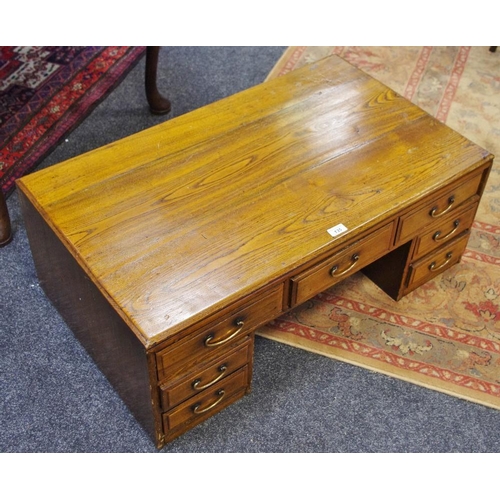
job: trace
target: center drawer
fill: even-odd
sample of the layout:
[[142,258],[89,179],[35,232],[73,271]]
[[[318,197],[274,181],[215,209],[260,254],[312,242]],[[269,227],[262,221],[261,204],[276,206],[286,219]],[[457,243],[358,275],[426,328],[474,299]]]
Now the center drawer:
[[391,249],[394,223],[391,223],[377,230],[330,256],[315,266],[292,278],[292,307],[309,299],[350,275],[356,272],[385,254]]
[[230,308],[214,322],[193,332],[177,343],[160,351],[156,355],[156,361],[159,381],[172,380],[183,376],[200,363],[208,361],[219,355],[228,347],[232,347],[262,325],[277,317],[283,309],[283,283],[264,292],[260,297],[249,303],[238,304]]

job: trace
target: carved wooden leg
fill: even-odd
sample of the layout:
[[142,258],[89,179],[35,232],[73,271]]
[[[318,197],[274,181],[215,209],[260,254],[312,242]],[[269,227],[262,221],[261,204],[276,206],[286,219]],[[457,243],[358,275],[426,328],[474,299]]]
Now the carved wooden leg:
[[0,247],[5,245],[11,241],[12,237],[11,230],[10,219],[6,203],[5,197],[0,188]]
[[154,114],[165,114],[171,111],[171,105],[170,101],[162,96],[157,89],[157,68],[159,51],[160,47],[154,47],[148,46],[146,50],[146,73],[145,77],[146,95],[150,110]]

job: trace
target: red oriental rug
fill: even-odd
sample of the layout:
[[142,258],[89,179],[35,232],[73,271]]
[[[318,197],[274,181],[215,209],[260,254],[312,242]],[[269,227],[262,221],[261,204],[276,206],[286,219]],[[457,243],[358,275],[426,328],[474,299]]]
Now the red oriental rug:
[[8,195],[14,187],[14,180],[30,171],[66,137],[123,78],[145,52],[145,47],[89,47],[85,46],[41,47],[0,47],[0,185],[3,192]]
[[289,47],[268,78],[274,78],[304,64],[335,53],[390,87],[465,136],[497,156],[474,223],[470,240],[462,261],[398,302],[393,301],[362,274],[358,273],[259,330],[258,335],[373,370],[480,404],[500,409],[500,52],[492,53],[485,47]]

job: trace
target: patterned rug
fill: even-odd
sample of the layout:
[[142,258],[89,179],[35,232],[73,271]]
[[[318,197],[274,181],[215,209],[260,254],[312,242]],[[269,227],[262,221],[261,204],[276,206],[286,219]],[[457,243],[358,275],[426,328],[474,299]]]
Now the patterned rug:
[[390,87],[468,138],[495,154],[497,158],[476,217],[468,247],[461,262],[396,303],[383,293],[365,276],[358,273],[259,330],[261,336],[354,364],[471,401],[500,409],[500,105],[500,52],[492,53],[485,47],[290,47],[267,78],[274,78],[304,64],[335,53]]
[[0,47],[0,186],[6,195],[13,190],[15,180],[31,170],[61,142],[123,78],[144,53],[146,47]]

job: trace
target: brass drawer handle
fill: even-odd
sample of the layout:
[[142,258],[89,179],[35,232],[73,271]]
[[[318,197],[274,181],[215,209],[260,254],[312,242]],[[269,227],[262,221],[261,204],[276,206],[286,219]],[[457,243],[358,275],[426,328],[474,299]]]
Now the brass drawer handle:
[[239,319],[236,323],[237,328],[232,334],[225,338],[219,341],[213,341],[214,335],[210,334],[206,337],[205,342],[205,346],[210,347],[214,347],[222,345],[230,341],[231,340],[241,332],[244,326],[244,321]]
[[429,269],[431,272],[435,272],[438,271],[447,265],[450,261],[452,257],[452,252],[450,252],[446,254],[446,260],[444,263],[437,267],[434,266],[436,266],[436,262],[435,261],[433,262],[429,265]]
[[201,379],[196,379],[193,383],[192,385],[193,389],[197,390],[198,391],[203,390],[211,386],[217,382],[222,378],[223,378],[228,367],[224,364],[219,367],[219,372],[221,373],[212,380],[204,385],[200,385],[201,383]]
[[454,229],[453,229],[447,234],[443,236],[441,236],[441,231],[437,231],[433,236],[433,240],[436,241],[440,241],[444,240],[448,238],[456,232],[460,224],[460,219],[456,219],[453,224],[454,225]]
[[438,212],[438,207],[436,206],[432,208],[430,212],[430,216],[434,218],[440,217],[448,212],[452,207],[455,201],[455,197],[453,194],[448,200],[448,204],[447,208],[440,212]]
[[219,396],[219,397],[214,403],[203,409],[200,409],[201,404],[200,403],[196,404],[193,408],[193,412],[196,414],[203,414],[209,411],[219,404],[222,400],[224,397],[225,393],[226,392],[222,389],[217,392],[217,396]]
[[351,258],[353,262],[352,263],[348,268],[341,272],[337,274],[336,273],[338,269],[338,265],[333,266],[331,270],[330,271],[330,275],[333,277],[337,277],[342,276],[348,273],[355,266],[359,259],[359,254],[355,253]]

